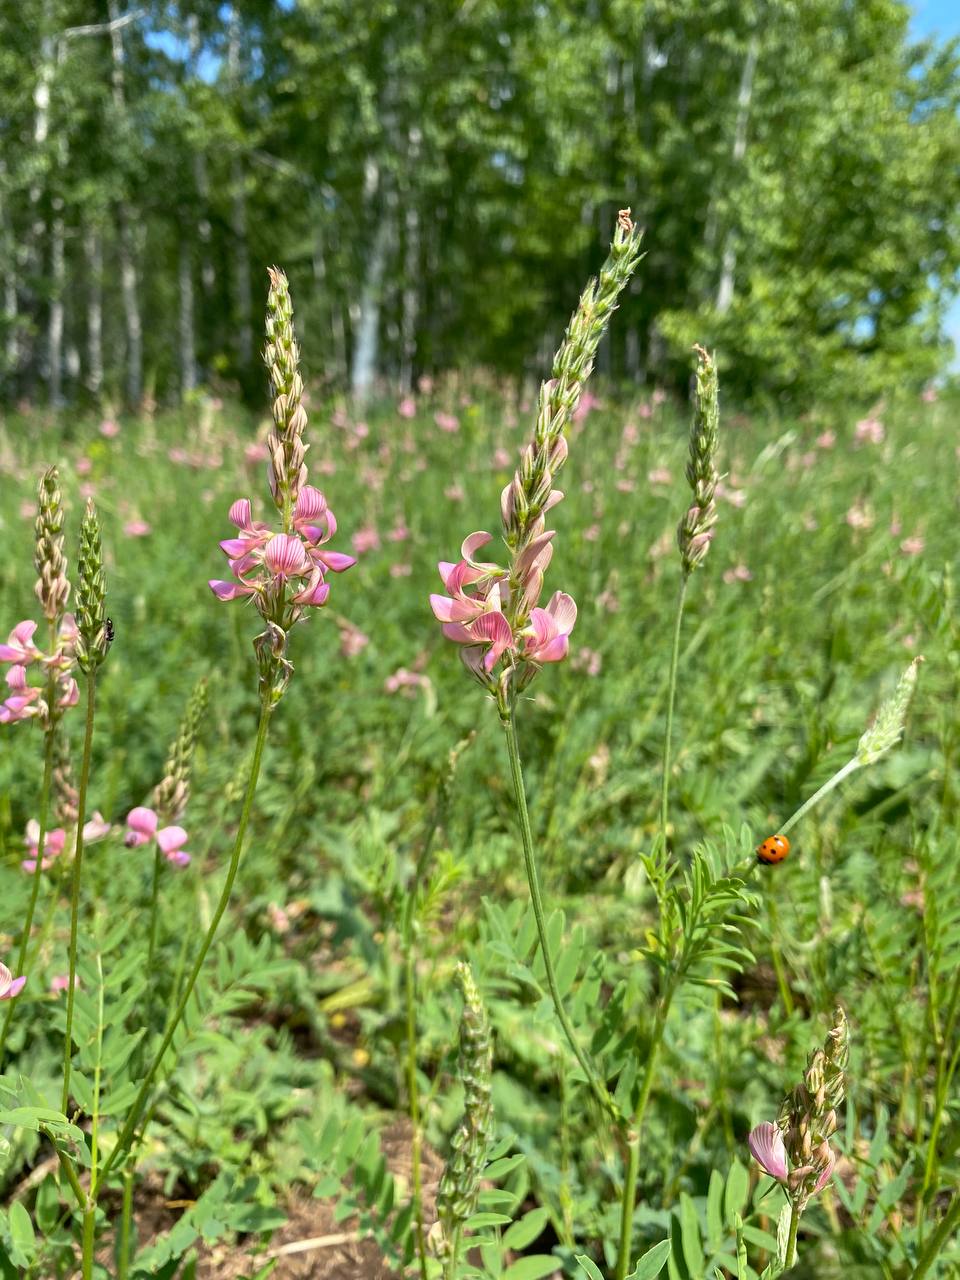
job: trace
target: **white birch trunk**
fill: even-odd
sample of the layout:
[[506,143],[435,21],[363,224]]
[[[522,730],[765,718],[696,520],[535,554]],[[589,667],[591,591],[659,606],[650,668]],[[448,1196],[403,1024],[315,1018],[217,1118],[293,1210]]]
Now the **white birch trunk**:
[[[117,208],[121,286],[125,322],[127,370],[126,385],[127,398],[131,405],[139,405],[142,396],[143,374],[143,332],[138,293],[138,283],[133,228],[133,214],[128,202],[122,197]],[[113,97],[119,120],[125,115],[125,53],[122,27],[117,25],[119,18],[117,0],[108,0],[113,71],[112,78]]]
[[179,290],[179,348],[181,379],[181,395],[185,396],[196,388],[198,382],[195,344],[193,270],[191,247],[189,237],[183,234],[180,241],[178,270]]
[[[420,282],[419,277],[420,243],[420,218],[414,189],[411,183],[406,191],[404,262],[404,281],[401,304],[401,340],[400,385],[402,391],[407,392],[412,389],[414,364],[417,352],[417,327],[419,315]],[[409,173],[415,173],[419,160],[421,137],[421,131],[415,126],[408,131],[407,169]]]
[[[212,256],[212,228],[207,213],[210,191],[206,152],[199,144],[193,153],[193,166],[194,180],[199,206],[196,228],[199,246],[200,268],[200,280],[204,293],[209,296],[213,293],[216,282],[216,274]],[[187,17],[189,67],[195,73],[201,49],[198,21],[195,13]]]
[[[231,161],[232,208],[231,225],[233,236],[233,276],[238,328],[237,352],[241,365],[249,369],[253,359],[251,268],[249,252],[247,212],[244,169],[240,155],[235,153]],[[235,3],[230,10],[228,52],[228,73],[233,94],[238,95],[241,66],[241,29],[238,8]]]
[[62,380],[63,362],[65,268],[63,202],[58,199],[54,205],[54,215],[51,227],[50,268],[51,276],[51,297],[48,318],[48,388],[50,404],[56,409],[63,405]]
[[359,302],[359,313],[351,373],[351,389],[355,397],[362,402],[371,390],[377,375],[379,352],[380,306],[387,255],[389,231],[384,209],[377,210],[375,205],[380,179],[379,169],[375,161],[368,159],[365,169],[365,207],[374,222],[374,236],[366,262],[366,269]]
[[102,236],[98,228],[91,226],[84,232],[84,253],[87,265],[88,281],[86,319],[87,356],[86,387],[94,397],[99,398],[103,388],[103,344],[102,340],[103,318],[103,245]]
[[[755,32],[750,39],[742,71],[738,93],[733,152],[734,171],[736,172],[745,157],[747,144],[747,133],[754,78],[759,49],[759,38]],[[716,298],[716,310],[719,315],[725,315],[733,304],[737,258],[737,231],[735,227],[729,227],[725,235],[721,261],[721,271]]]
[[[1,369],[5,382],[9,379],[12,384],[18,365],[18,327],[19,311],[18,288],[18,257],[11,224],[6,205],[2,204],[0,208],[0,254],[3,264],[3,302],[4,354]],[[6,168],[0,161],[0,182],[6,176]]]

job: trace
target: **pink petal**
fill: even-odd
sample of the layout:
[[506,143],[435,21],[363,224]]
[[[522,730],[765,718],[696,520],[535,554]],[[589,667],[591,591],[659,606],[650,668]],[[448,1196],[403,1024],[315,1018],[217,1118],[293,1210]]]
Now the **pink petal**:
[[295,517],[299,520],[309,520],[318,518],[326,509],[326,502],[322,492],[310,485],[306,485],[298,494],[295,507]]
[[222,540],[219,544],[220,547],[229,558],[234,559],[246,555],[250,549],[251,545],[251,540],[247,538],[233,538]]
[[230,522],[240,529],[246,529],[251,526],[252,516],[252,508],[249,500],[244,498],[237,500],[231,505],[228,516]]
[[572,631],[577,618],[577,607],[575,601],[566,593],[558,591],[553,596],[547,606],[547,610],[555,619],[558,631],[562,634],[569,635]]
[[315,551],[312,556],[332,571],[337,573],[345,571],[357,563],[356,558],[347,554],[333,551]]
[[476,637],[461,623],[452,622],[446,623],[442,626],[442,633],[445,637],[457,643],[471,645],[477,645]]
[[254,594],[255,588],[246,585],[220,580],[209,580],[208,585],[219,600],[227,601]]
[[474,553],[487,544],[492,541],[492,534],[481,530],[470,534],[463,542],[461,546],[461,557],[468,562],[472,560]]
[[140,806],[133,809],[128,815],[126,822],[131,831],[147,840],[151,839],[156,833],[159,821],[157,813],[149,807]]
[[12,999],[18,995],[25,985],[26,981],[26,976],[20,976],[12,981],[6,991],[0,995],[0,999]]
[[84,841],[92,843],[103,838],[111,832],[111,824],[105,820],[99,812],[95,811],[90,820],[85,823],[83,830]]
[[484,667],[489,672],[500,658],[505,650],[512,644],[513,638],[510,626],[503,614],[495,610],[480,615],[470,628],[474,640],[481,639],[488,640],[491,646],[484,659]]
[[71,678],[68,683],[65,690],[58,701],[58,705],[62,707],[71,707],[77,705],[79,698],[79,689],[76,681]]
[[330,584],[324,581],[318,569],[304,589],[293,597],[295,603],[316,607],[320,607],[324,605],[330,593]]
[[276,577],[284,578],[304,573],[308,566],[306,552],[300,538],[287,534],[275,534],[267,544],[264,553],[264,563]]
[[462,622],[475,615],[478,607],[472,607],[460,601],[456,601],[437,594],[430,594],[431,607],[435,617],[443,623]]
[[833,1175],[836,1162],[836,1154],[831,1151],[831,1157],[828,1164],[821,1173],[814,1188],[814,1193],[820,1192]]
[[781,1132],[777,1126],[767,1121],[756,1126],[748,1136],[748,1145],[753,1156],[764,1170],[772,1177],[780,1181],[786,1181],[788,1173],[786,1150]]
[[159,831],[157,835],[157,842],[162,852],[168,856],[182,847],[188,840],[187,832],[180,826],[169,826]]
[[53,858],[60,855],[65,847],[66,839],[66,832],[61,827],[50,831],[47,835],[45,842],[45,857]]
[[179,867],[185,867],[191,863],[191,855],[183,851],[173,851],[165,855],[168,861],[172,864]]
[[532,655],[538,663],[545,663],[565,660],[569,650],[569,638],[565,635],[558,635]]

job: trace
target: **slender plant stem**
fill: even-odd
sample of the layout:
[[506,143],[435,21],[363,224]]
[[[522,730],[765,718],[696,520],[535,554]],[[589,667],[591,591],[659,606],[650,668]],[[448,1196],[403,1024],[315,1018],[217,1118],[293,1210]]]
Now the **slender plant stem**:
[[118,1245],[117,1269],[117,1280],[127,1280],[129,1271],[131,1228],[134,1181],[134,1168],[129,1168],[124,1171],[123,1180],[123,1193]]
[[[44,761],[40,800],[39,829],[36,853],[36,865],[32,879],[30,896],[23,926],[14,977],[24,974],[24,966],[30,939],[43,871],[42,867],[49,819],[49,807],[52,779],[54,747],[56,728],[52,726],[46,730],[44,737]],[[0,1066],[2,1066],[8,1032],[16,1005],[16,1000],[9,1002],[0,1033]],[[51,695],[48,689],[48,700]]]
[[634,1129],[627,1138],[627,1158],[621,1206],[619,1249],[614,1280],[625,1280],[628,1273],[631,1258],[632,1242],[633,1213],[635,1205],[640,1152],[640,1134]]
[[103,1166],[101,1180],[105,1179],[116,1160],[129,1149],[153,1083],[191,997],[198,978],[223,916],[227,908],[237,874],[258,780],[272,709],[268,699],[263,698],[250,773],[233,850],[218,904],[159,1048],[144,1078],[113,1150]]
[[792,1016],[795,1008],[784,965],[780,940],[781,934],[778,910],[775,901],[772,896],[767,896],[767,906],[770,928],[770,940],[771,952],[780,996],[786,1017]]
[[95,1234],[96,1210],[94,1202],[89,1200],[83,1214],[82,1237],[82,1280],[93,1280],[95,1255]]
[[69,1093],[73,1048],[72,1035],[75,998],[79,909],[84,840],[83,833],[91,762],[96,692],[96,671],[94,667],[86,676],[86,714],[77,813],[76,836],[71,888],[71,913],[66,1020],[61,1110],[66,1115],[69,1102]]
[[954,1194],[951,1204],[936,1230],[927,1243],[912,1273],[911,1280],[922,1280],[939,1254],[943,1246],[960,1223],[960,1190]]
[[462,1232],[462,1224],[458,1222],[454,1229],[453,1238],[450,1243],[450,1250],[444,1272],[444,1280],[457,1280],[457,1267],[460,1249]]
[[548,943],[544,910],[534,849],[513,712],[509,710],[501,714],[501,722],[505,732],[518,817],[520,825],[525,868],[548,986],[558,1019],[569,1044],[595,1095],[608,1116],[621,1128],[623,1122],[619,1110],[601,1078],[581,1047],[562,1000]]
[[785,1268],[789,1269],[796,1263],[796,1248],[799,1220],[799,1213],[797,1203],[792,1201],[788,1237],[785,1258]]
[[796,825],[805,814],[848,776],[861,766],[855,755],[851,760],[836,773],[795,811],[779,829],[780,834],[785,834]]
[[159,890],[162,862],[162,854],[158,844],[155,849],[151,894],[149,935],[147,965],[148,971],[150,971],[155,952],[157,935],[158,921]]
[[645,1116],[651,1094],[668,1015],[673,996],[672,985],[664,993],[658,1008],[646,1062],[640,1095],[627,1138],[625,1175],[621,1204],[619,1248],[614,1280],[625,1280],[630,1268],[633,1218],[635,1203],[641,1141]]
[[414,1224],[421,1280],[427,1280],[427,1256],[423,1212],[422,1179],[422,1140],[416,1048],[416,989],[415,950],[412,937],[405,939],[405,959],[404,974],[406,1013],[406,1067],[408,1100],[411,1128],[412,1199]]
[[671,758],[671,747],[679,658],[681,627],[689,575],[683,571],[681,578],[674,627],[667,695],[666,723],[663,752],[661,787],[660,820],[661,856],[665,858],[666,854]]

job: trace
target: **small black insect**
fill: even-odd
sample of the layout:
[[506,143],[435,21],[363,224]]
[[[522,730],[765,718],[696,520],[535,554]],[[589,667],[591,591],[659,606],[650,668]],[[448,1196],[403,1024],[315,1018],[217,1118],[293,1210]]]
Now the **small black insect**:
[[105,633],[106,643],[108,647],[112,644],[115,634],[113,620],[109,617],[107,617],[105,623]]

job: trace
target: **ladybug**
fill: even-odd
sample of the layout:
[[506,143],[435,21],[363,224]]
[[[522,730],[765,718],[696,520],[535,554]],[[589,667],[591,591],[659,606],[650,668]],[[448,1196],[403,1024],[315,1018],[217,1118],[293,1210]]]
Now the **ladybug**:
[[773,865],[785,861],[790,851],[790,841],[784,836],[779,834],[766,838],[757,848],[756,853],[758,862],[767,865]]

